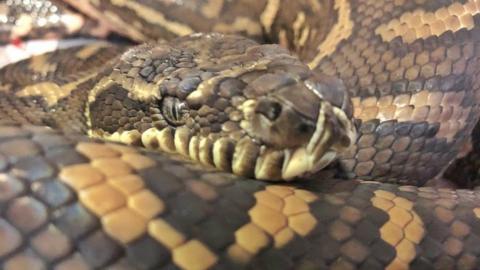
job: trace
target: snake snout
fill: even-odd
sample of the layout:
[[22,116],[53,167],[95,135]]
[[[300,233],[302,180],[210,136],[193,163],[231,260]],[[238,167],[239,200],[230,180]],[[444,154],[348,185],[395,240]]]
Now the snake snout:
[[245,125],[247,133],[267,149],[266,154],[270,151],[280,151],[284,153],[284,157],[281,170],[281,178],[288,180],[313,173],[327,166],[334,158],[354,141],[355,133],[350,115],[350,101],[346,94],[346,90],[340,82],[326,77],[313,75],[303,80],[298,80],[290,84],[274,90],[267,95],[259,97],[251,103],[251,107],[246,106],[246,118],[249,124]]
[[351,118],[352,106],[345,87],[341,81],[328,76],[314,74],[303,82],[303,87],[297,87],[294,92],[290,89],[283,89],[277,92],[276,96],[281,102],[289,115],[284,132],[290,135],[290,144],[294,143],[295,147],[289,151],[288,165],[285,166],[283,177],[286,179],[313,174],[329,164],[356,140],[356,131]]
[[261,99],[257,104],[255,108],[255,113],[269,122],[272,131],[281,132],[288,141],[276,143],[279,145],[284,145],[292,143],[298,145],[303,144],[305,141],[298,138],[302,137],[310,137],[315,129],[315,120],[318,115],[318,113],[308,116],[303,115],[297,110],[289,104],[282,104],[281,102],[269,99]]
[[[294,96],[301,93],[292,95],[288,93],[293,89],[283,89],[272,95],[259,98],[254,106],[251,121],[252,127],[250,131],[253,136],[269,147],[275,149],[282,149],[298,147],[306,145],[314,133],[316,118],[318,115],[318,108],[316,112],[301,112],[307,107],[304,101],[297,103]],[[315,103],[315,108],[319,106],[320,99],[313,95],[310,104]]]

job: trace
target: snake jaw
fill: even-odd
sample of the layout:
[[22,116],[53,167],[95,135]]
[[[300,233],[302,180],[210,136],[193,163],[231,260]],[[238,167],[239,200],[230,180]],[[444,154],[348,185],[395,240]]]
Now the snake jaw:
[[317,172],[324,168],[336,159],[337,155],[345,150],[356,141],[356,131],[354,125],[347,119],[349,119],[344,111],[338,108],[333,106],[325,100],[320,108],[315,131],[306,145],[293,149],[287,149],[285,159],[282,170],[282,178],[288,181],[300,177],[308,176]]
[[[108,79],[95,85],[89,96],[89,103],[92,131],[98,130],[96,136],[129,144],[142,145],[148,149],[179,154],[196,162],[240,175],[265,180],[291,180],[314,173],[326,166],[353,141],[352,125],[349,121],[348,100],[343,83],[329,77],[318,75],[280,48],[271,45],[261,46],[244,40],[250,48],[227,61],[218,70],[211,67],[211,61],[193,52],[198,42],[216,49],[221,41],[222,45],[226,41],[217,36],[204,40],[195,39],[196,43],[187,38],[181,50],[175,50],[166,45],[141,45],[129,50],[119,58],[121,63],[114,66]],[[231,37],[227,40],[236,46],[239,40]],[[227,109],[231,111],[221,117],[220,112]],[[186,66],[179,69],[174,65]]]
[[[278,175],[278,178],[288,181],[313,174],[324,168],[334,160],[338,154],[346,150],[356,139],[356,130],[351,120],[351,104],[345,88],[341,82],[330,77],[313,75],[315,81],[310,80],[300,81],[283,89],[279,89],[269,95],[255,99],[246,100],[238,109],[243,111],[244,117],[241,126],[252,140],[261,145],[263,149],[258,156],[255,173],[256,179],[273,180],[272,175]],[[276,167],[271,164],[278,159],[278,151],[282,152],[283,162]],[[299,126],[304,126],[303,132],[299,131]]]

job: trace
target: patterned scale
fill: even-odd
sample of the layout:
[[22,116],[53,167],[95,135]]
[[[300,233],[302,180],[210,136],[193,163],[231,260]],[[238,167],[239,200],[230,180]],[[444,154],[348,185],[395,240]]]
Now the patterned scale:
[[480,233],[480,208],[478,191],[441,189],[352,181],[333,179],[311,183],[287,185],[271,185],[205,169],[194,164],[120,145],[67,137],[44,128],[15,126],[3,126],[0,135],[0,207],[0,234],[4,240],[0,245],[0,263],[4,269],[97,269],[157,269],[162,268],[205,269],[209,267],[231,269],[248,267],[266,269],[316,269],[329,267],[333,269],[405,269],[409,264],[412,269],[475,269],[478,264]]
[[[106,43],[96,43],[37,56],[0,70],[0,269],[391,269],[476,269],[480,268],[480,190],[421,187],[427,181],[442,173],[464,149],[479,118],[480,86],[480,0],[405,0],[317,1],[247,0],[237,1],[207,0],[195,1],[99,0],[91,1],[65,1],[105,27],[136,42],[152,42],[131,49]],[[295,147],[313,133],[303,126],[304,133],[288,133],[297,122],[311,124],[305,120],[313,112],[330,119],[324,126],[334,150],[347,146],[342,140],[349,136],[343,118],[350,115],[349,105],[342,91],[349,92],[358,138],[327,171],[314,175],[315,180],[272,183],[255,180],[250,176],[284,176],[284,167],[276,171],[279,163],[300,166],[295,158],[303,153],[267,155],[255,140],[234,141],[238,137],[264,130],[262,124],[241,126],[251,104],[267,117],[278,119],[278,104],[295,119],[282,126],[288,137],[265,136],[258,140]],[[447,174],[460,185],[475,184],[477,145],[472,152]],[[199,31],[242,34],[260,41],[272,41],[292,50],[306,65],[282,49],[271,45],[261,46],[245,38],[192,34]],[[21,13],[23,9],[10,9],[20,1],[0,2],[0,22],[6,12]],[[216,137],[226,135],[236,143],[214,149]],[[240,176],[197,164],[216,162]],[[260,101],[262,91],[282,99],[280,103]],[[85,137],[86,133],[133,145],[129,146]],[[196,114],[188,121],[181,116],[186,107]],[[304,86],[318,94],[299,96]],[[271,85],[296,91],[273,91]],[[169,43],[160,40],[189,35]],[[176,155],[160,153],[158,149],[180,153]],[[21,19],[8,13],[10,22]],[[340,78],[335,80],[318,73]]]

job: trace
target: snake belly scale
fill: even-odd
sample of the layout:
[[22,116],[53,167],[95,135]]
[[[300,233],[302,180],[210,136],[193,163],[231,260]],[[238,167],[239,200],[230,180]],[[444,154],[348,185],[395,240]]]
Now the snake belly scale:
[[[461,152],[479,118],[480,79],[480,0],[453,1],[406,0],[264,1],[163,1],[98,0],[65,1],[112,30],[144,45],[130,47],[101,42],[36,56],[0,69],[0,269],[449,269],[478,269],[480,265],[480,191],[460,189],[420,187],[445,169]],[[283,45],[261,45],[238,34]],[[0,5],[0,14],[20,1]],[[329,172],[316,173],[333,161]]]

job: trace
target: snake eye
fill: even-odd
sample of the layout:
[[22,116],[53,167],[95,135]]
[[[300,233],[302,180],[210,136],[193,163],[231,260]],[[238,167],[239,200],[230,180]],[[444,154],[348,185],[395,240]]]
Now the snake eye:
[[261,114],[271,121],[273,121],[279,117],[281,113],[282,109],[281,105],[278,103],[274,101],[266,100],[261,100],[257,105],[255,109],[255,112]]
[[171,97],[165,97],[162,102],[162,113],[165,118],[171,125],[178,126],[185,124],[187,118],[189,114],[188,113],[189,109],[187,104],[177,98]]

